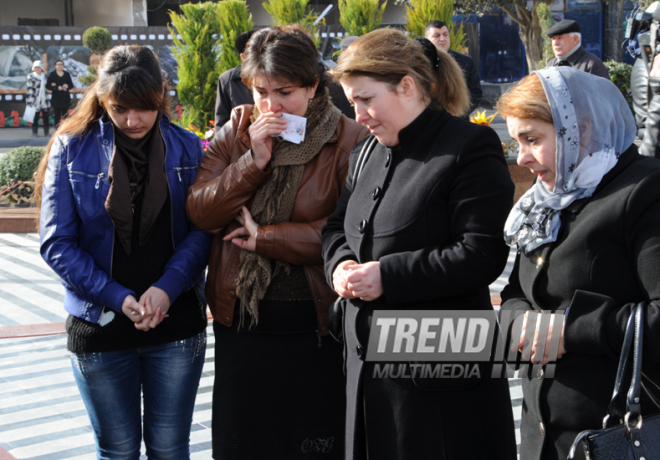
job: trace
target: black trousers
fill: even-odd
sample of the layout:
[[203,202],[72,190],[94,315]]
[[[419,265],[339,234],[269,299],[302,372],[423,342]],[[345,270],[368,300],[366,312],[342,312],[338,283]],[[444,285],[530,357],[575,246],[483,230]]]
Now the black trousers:
[[44,109],[40,111],[36,111],[32,126],[33,135],[38,133],[38,122],[41,116],[43,120],[44,135],[48,137],[49,131],[49,109]]
[[66,107],[52,107],[54,116],[54,126],[57,127],[60,123],[61,121],[67,117],[68,112],[68,108]]

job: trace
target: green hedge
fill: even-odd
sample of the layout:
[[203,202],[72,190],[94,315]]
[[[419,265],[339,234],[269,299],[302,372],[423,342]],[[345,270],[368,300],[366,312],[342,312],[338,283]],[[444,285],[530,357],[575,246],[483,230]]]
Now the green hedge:
[[44,149],[39,147],[18,147],[7,152],[4,156],[0,157],[0,185],[8,185],[13,182],[30,181],[34,179],[33,175],[36,170],[43,155]]
[[632,67],[630,64],[613,61],[606,61],[604,63],[608,71],[610,79],[619,89],[628,103],[634,114],[633,101],[631,87],[631,75]]

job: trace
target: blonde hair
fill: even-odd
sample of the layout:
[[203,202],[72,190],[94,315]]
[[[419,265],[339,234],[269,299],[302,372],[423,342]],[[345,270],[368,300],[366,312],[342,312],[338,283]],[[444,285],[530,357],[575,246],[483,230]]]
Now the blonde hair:
[[496,109],[501,115],[504,118],[512,117],[524,119],[537,119],[548,123],[553,124],[552,111],[548,101],[540,79],[537,74],[533,73],[522,79],[499,99],[496,104]]
[[461,69],[450,55],[439,50],[437,68],[434,67],[426,56],[421,45],[411,40],[398,30],[392,29],[378,29],[361,37],[350,45],[348,49],[341,54],[338,65],[328,73],[339,82],[350,77],[365,76],[387,84],[393,90],[407,74],[413,78],[425,101],[438,104],[454,116],[461,116],[467,111],[470,105],[469,93]]

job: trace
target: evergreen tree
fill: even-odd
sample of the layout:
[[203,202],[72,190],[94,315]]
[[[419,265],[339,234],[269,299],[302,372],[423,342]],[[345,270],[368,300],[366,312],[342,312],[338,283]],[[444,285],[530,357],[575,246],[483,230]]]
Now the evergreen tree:
[[427,23],[433,20],[440,20],[446,23],[449,29],[450,43],[450,48],[455,51],[462,53],[464,51],[466,36],[462,24],[459,25],[453,24],[454,4],[452,0],[409,0],[410,5],[406,5],[407,15],[407,19],[406,28],[411,38],[425,35],[425,27]]
[[339,0],[340,22],[349,36],[362,36],[376,29],[380,26],[387,3],[387,0],[379,7],[379,0]]
[[540,4],[537,9],[542,32],[543,47],[542,50],[542,60],[538,63],[536,68],[539,69],[546,67],[549,61],[555,57],[552,48],[552,42],[551,38],[546,36],[546,31],[556,23],[556,22],[552,15],[552,13],[549,5],[545,4]]
[[313,10],[305,14],[305,11],[309,0],[269,0],[262,5],[272,17],[274,26],[282,26],[296,23],[306,28],[310,33],[317,47],[320,42],[314,23],[318,16]]
[[[112,34],[105,28],[97,26],[93,26],[84,31],[82,38],[83,45],[89,49],[92,53],[97,54],[100,60],[106,51],[112,47]],[[97,69],[99,65],[91,65],[87,67],[88,73],[78,77],[78,81],[84,85],[89,86],[95,82],[98,78]]]
[[[214,114],[218,74],[218,64],[219,52],[216,42],[220,35],[220,26],[217,16],[215,3],[207,2],[195,4],[185,4],[180,6],[183,16],[170,11],[170,17],[175,30],[170,28],[174,44],[172,50],[179,66],[178,73],[179,79],[178,88],[178,94],[183,110],[183,114],[180,122],[185,127],[191,124],[202,129],[214,118]],[[177,36],[177,32],[181,36],[181,40]]]
[[223,0],[217,4],[217,15],[222,37],[221,50],[218,62],[218,71],[220,74],[230,69],[240,65],[241,61],[234,45],[236,38],[242,33],[250,31],[253,27],[252,16],[248,11],[248,7],[245,1],[241,0]]

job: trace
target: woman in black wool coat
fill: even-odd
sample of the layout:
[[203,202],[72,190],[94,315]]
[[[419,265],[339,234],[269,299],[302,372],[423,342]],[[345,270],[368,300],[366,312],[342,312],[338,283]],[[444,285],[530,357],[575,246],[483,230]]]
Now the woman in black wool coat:
[[498,137],[492,129],[472,124],[454,116],[462,114],[470,103],[459,66],[448,55],[439,52],[425,39],[414,42],[398,31],[383,28],[359,38],[342,55],[338,65],[332,72],[355,107],[356,120],[368,127],[378,141],[353,190],[351,181],[361,144],[353,152],[347,181],[335,211],[322,231],[326,275],[337,293],[346,300],[345,316],[347,395],[346,459],[489,460],[515,460],[516,450],[513,419],[507,379],[491,379],[488,365],[481,366],[481,378],[374,378],[374,362],[364,361],[374,310],[492,310],[488,286],[502,273],[509,252],[502,238],[502,226],[512,205],[513,187]]
[[54,114],[54,122],[57,127],[63,118],[66,118],[71,104],[70,90],[74,87],[70,74],[64,70],[64,64],[62,60],[55,61],[55,69],[49,75],[47,81],[47,89],[52,92],[51,103]]
[[[532,371],[523,377],[523,406],[521,430],[521,460],[565,460],[579,431],[601,429],[611,399],[626,326],[632,309],[638,302],[649,301],[644,328],[641,404],[642,417],[659,412],[660,408],[650,400],[649,391],[660,396],[660,317],[660,161],[639,155],[633,143],[636,131],[633,116],[620,91],[608,80],[569,67],[552,67],[535,72],[524,79],[498,102],[498,109],[506,119],[510,134],[520,145],[518,164],[528,167],[539,179],[512,210],[505,228],[506,241],[520,250],[508,284],[502,292],[502,309],[512,311],[512,320],[525,314],[525,322],[536,312],[551,311],[563,325],[553,378],[547,378],[545,366]],[[532,362],[547,364],[548,357],[533,347]],[[660,434],[645,430],[643,441],[650,442]],[[577,446],[575,458],[584,459],[583,447]]]

